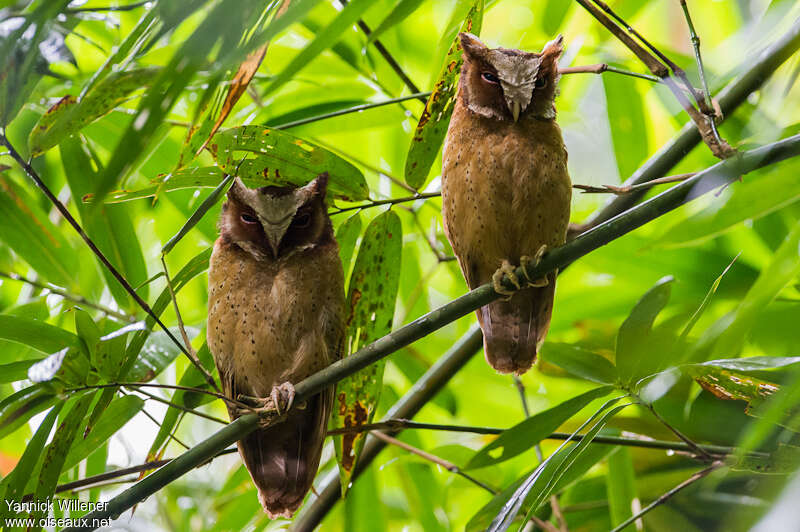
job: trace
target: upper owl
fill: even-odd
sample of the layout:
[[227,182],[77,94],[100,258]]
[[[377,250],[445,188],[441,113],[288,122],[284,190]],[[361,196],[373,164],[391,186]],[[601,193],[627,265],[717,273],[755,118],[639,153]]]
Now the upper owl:
[[541,119],[551,119],[555,117],[554,98],[556,94],[559,75],[557,62],[563,50],[561,35],[546,45],[541,53],[531,53],[513,49],[496,48],[491,50],[475,36],[468,33],[459,33],[464,59],[459,84],[459,94],[468,109],[487,118],[517,121],[521,118],[534,117]]
[[331,241],[333,237],[331,223],[326,211],[325,201],[328,173],[323,173],[303,187],[280,187],[272,186],[250,189],[237,177],[228,193],[228,199],[223,206],[223,211],[220,221],[220,237],[225,241],[236,245],[258,260],[277,260],[311,247]]

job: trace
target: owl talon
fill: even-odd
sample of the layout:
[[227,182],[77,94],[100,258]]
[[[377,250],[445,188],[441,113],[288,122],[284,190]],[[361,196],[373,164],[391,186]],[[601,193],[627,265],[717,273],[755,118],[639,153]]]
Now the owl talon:
[[[506,299],[510,299],[518,289],[522,289],[518,278],[515,272],[515,268],[505,259],[501,264],[500,268],[493,274],[492,278],[493,288],[498,294],[507,296]],[[503,284],[504,278],[508,278],[512,285],[516,286],[516,290],[508,290]]]
[[527,272],[531,268],[535,268],[541,261],[542,256],[544,255],[547,249],[547,245],[542,245],[537,251],[534,257],[524,256],[520,257],[520,263],[524,270],[524,275],[527,281],[527,287],[544,287],[550,283],[546,277],[534,280],[530,278]]
[[295,396],[295,390],[293,385],[289,382],[285,382],[278,386],[273,387],[270,393],[269,397],[261,398],[239,394],[236,399],[245,405],[238,409],[239,415],[255,413],[260,417],[259,424],[262,428],[268,427],[284,420],[286,414],[291,408],[293,404]]

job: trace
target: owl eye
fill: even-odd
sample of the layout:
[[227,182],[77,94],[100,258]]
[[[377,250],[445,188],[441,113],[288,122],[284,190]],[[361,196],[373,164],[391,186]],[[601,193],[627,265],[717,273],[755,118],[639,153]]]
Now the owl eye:
[[547,81],[546,78],[537,78],[535,82],[535,86],[536,88],[540,88],[544,87]]
[[499,79],[497,76],[490,72],[483,72],[481,75],[482,79],[490,83],[496,84],[499,83]]
[[258,223],[258,222],[257,218],[249,214],[245,213],[240,216],[241,221],[246,224],[254,224]]
[[296,228],[304,228],[308,226],[310,222],[311,217],[309,213],[306,212],[302,213],[298,213],[294,220],[292,225]]

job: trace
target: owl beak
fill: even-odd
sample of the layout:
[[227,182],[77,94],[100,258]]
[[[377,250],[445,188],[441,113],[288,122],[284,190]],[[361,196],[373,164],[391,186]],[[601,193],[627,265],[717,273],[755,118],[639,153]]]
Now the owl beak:
[[271,251],[274,259],[278,259],[278,252],[281,241],[285,233],[285,228],[279,227],[265,227],[265,234],[267,238],[267,241]]
[[513,100],[509,102],[510,104],[510,110],[512,114],[514,122],[517,122],[521,111],[521,106],[519,102]]

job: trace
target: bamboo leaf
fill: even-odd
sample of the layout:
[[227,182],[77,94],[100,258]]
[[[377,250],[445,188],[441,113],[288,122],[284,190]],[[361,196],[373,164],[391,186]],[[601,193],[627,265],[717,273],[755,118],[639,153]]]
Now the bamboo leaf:
[[241,177],[247,187],[256,188],[269,185],[282,186],[303,186],[325,171],[330,177],[328,189],[333,196],[350,201],[367,199],[369,191],[362,173],[354,166],[334,153],[283,131],[259,126],[243,126],[219,131],[208,147],[217,160],[220,167],[225,173]]
[[89,124],[105,115],[127,100],[132,92],[148,86],[160,73],[161,67],[148,67],[134,70],[113,73],[92,88],[80,102],[72,96],[64,96],[42,116],[31,132],[28,142],[32,156],[38,156],[58,144],[66,137],[79,131]]
[[541,354],[542,360],[560,367],[566,371],[581,378],[602,384],[612,384],[616,382],[618,377],[616,368],[609,360],[595,353],[574,345],[552,342],[548,342],[542,345]]
[[[463,60],[460,42],[457,35],[446,55],[444,63],[412,138],[405,165],[405,178],[408,185],[416,189],[421,188],[427,180],[429,172],[438,154],[446,133],[455,103],[457,91],[457,82]],[[484,0],[475,0],[462,25],[460,31],[480,35]]]
[[[388,333],[391,329],[399,281],[402,247],[402,227],[399,217],[391,210],[379,215],[367,226],[349,283],[348,296],[350,311],[346,331],[346,351],[351,353]],[[337,383],[332,419],[330,423],[331,428],[351,427],[371,422],[380,396],[385,361],[380,361]],[[334,439],[343,493],[345,493],[364,442],[365,434],[350,433]]]
[[[620,524],[633,515],[634,511],[641,506],[636,504],[637,498],[633,461],[630,449],[624,447],[620,447],[608,457],[608,473],[606,477],[606,490],[608,495],[611,524],[615,526]],[[632,524],[622,530],[626,532],[636,532],[636,526]]]
[[48,390],[42,385],[34,384],[18,391],[0,401],[0,439],[12,432],[22,424],[38,413],[43,411],[56,403],[56,398],[52,391]]
[[588,391],[551,408],[534,415],[506,430],[493,441],[482,448],[471,458],[465,469],[474,469],[494,465],[510,459],[522,453],[533,449],[533,446],[548,436],[569,419],[593,401],[607,395],[614,389],[610,386],[603,386]]
[[362,223],[360,215],[356,213],[339,226],[336,231],[335,237],[339,247],[340,258],[342,262],[343,270],[346,278],[350,271],[350,267],[358,237],[361,231]]
[[67,347],[80,348],[81,342],[78,336],[68,331],[41,321],[10,315],[0,314],[0,338],[27,345],[45,354],[49,354]]

